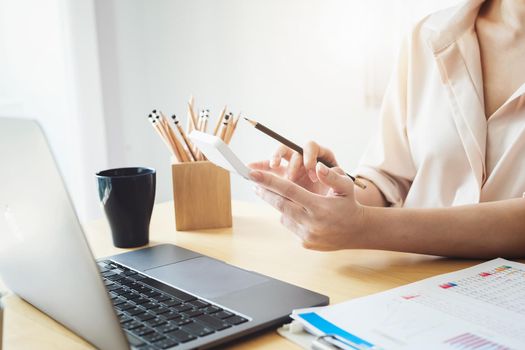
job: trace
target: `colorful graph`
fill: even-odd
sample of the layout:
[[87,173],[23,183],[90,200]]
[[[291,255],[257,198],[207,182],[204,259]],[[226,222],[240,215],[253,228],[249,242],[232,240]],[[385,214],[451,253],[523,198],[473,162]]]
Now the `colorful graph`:
[[458,349],[495,350],[510,350],[510,348],[504,346],[493,342],[473,334],[469,333],[464,333],[462,334],[447,340],[444,343],[448,345],[452,348]]

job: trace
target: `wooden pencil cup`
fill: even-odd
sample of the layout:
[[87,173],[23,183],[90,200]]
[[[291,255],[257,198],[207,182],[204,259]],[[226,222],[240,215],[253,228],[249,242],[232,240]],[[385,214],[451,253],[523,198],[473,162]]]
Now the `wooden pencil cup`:
[[229,172],[219,167],[208,161],[199,161],[197,162],[189,162],[172,164],[173,193],[176,224],[176,229],[182,231],[217,228],[232,227],[230,176]]

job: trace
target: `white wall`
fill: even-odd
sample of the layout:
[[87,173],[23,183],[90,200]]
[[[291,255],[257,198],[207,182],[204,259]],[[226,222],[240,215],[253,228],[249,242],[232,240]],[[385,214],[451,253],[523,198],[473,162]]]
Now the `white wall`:
[[[95,171],[107,165],[105,143],[97,44],[93,0],[87,0],[1,0],[0,5],[0,116],[4,116],[37,119],[45,130],[77,210],[83,219],[101,215],[96,196]],[[39,180],[35,173],[35,181]]]
[[[146,115],[154,108],[186,117],[185,105],[191,93],[196,96],[197,106],[209,108],[215,117],[225,103],[236,113],[244,112],[301,144],[312,138],[333,149],[345,168],[352,169],[357,163],[377,120],[377,106],[387,81],[401,35],[416,18],[433,9],[456,1],[408,1],[286,0],[194,0],[190,1],[176,0],[149,1],[137,0],[97,0],[96,4],[106,113],[111,165],[149,165],[158,169],[158,200],[168,200],[171,196],[168,153],[147,122]],[[269,157],[278,144],[241,123],[232,142],[232,148],[247,162]],[[250,184],[234,176],[232,188],[234,198],[253,199]]]
[[[84,221],[101,215],[93,176],[94,172],[103,168],[130,165],[154,166],[158,171],[157,201],[171,199],[169,154],[146,120],[146,116],[153,107],[185,117],[185,105],[191,93],[196,96],[197,106],[209,108],[215,117],[225,103],[236,113],[242,111],[301,144],[312,138],[333,149],[345,169],[353,169],[377,121],[377,110],[402,33],[418,18],[436,9],[455,4],[458,0],[307,0],[44,0],[0,0],[0,115],[38,118],[47,132],[78,211]],[[269,157],[278,144],[244,124],[240,124],[231,146],[247,162]],[[233,197],[240,199],[254,199],[250,184],[233,176]]]

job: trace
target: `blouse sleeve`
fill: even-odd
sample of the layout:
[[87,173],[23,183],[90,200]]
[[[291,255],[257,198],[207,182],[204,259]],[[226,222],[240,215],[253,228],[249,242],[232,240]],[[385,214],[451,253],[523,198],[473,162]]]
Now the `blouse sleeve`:
[[407,85],[409,70],[409,57],[408,40],[404,40],[400,52],[394,71],[387,88],[380,112],[380,119],[379,126],[367,148],[355,172],[357,176],[364,178],[374,183],[392,206],[402,206],[411,185],[415,172],[407,134]]

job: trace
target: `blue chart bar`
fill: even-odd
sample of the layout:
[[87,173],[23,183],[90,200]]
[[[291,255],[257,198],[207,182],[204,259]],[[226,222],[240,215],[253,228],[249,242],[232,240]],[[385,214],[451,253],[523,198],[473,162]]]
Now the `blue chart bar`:
[[344,330],[329,322],[314,312],[310,312],[297,315],[319,330],[325,334],[335,335],[339,338],[348,342],[348,345],[357,349],[361,349],[374,348],[374,345]]

